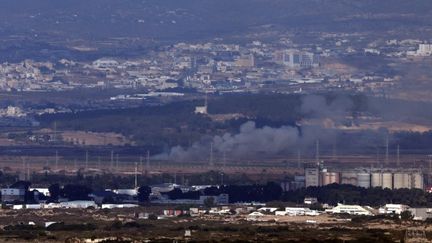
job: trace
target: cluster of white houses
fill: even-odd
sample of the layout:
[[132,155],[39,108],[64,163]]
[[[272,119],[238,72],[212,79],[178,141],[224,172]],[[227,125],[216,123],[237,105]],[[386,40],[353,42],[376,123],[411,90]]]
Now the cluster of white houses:
[[316,210],[312,210],[308,207],[286,207],[285,210],[280,210],[279,208],[265,207],[260,208],[253,212],[248,215],[248,220],[255,221],[259,221],[261,217],[268,215],[281,216],[318,216],[322,214],[342,214],[358,216],[392,215],[400,215],[404,212],[408,211],[412,216],[414,220],[425,220],[432,217],[432,208],[412,208],[406,205],[400,204],[387,204],[377,209],[369,206],[353,205],[339,204],[333,207],[326,206],[324,210],[320,211]]

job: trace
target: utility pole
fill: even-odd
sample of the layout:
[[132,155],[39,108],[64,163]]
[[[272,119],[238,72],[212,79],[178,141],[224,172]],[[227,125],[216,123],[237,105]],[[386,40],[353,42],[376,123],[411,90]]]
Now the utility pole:
[[149,171],[150,171],[150,153],[151,152],[147,151],[146,164],[146,170]]
[[26,163],[27,171],[27,180],[30,181],[30,173],[29,162]]
[[134,185],[136,186],[134,187],[135,189],[138,188],[138,182],[137,178],[138,174],[138,165],[136,161],[135,163],[135,174],[134,172],[135,178],[135,182],[134,180],[135,184]]
[[214,164],[213,163],[213,142],[211,142],[210,145],[210,156],[209,163],[210,169],[213,169]]
[[59,163],[58,159],[59,161],[58,156],[58,152],[56,149],[55,156],[55,170],[58,171],[58,161]]
[[115,171],[118,172],[119,172],[119,154],[116,154],[116,166]]
[[[26,171],[26,167],[25,158],[23,157],[21,157],[22,163],[22,170],[24,173],[24,178],[26,176],[25,171]],[[26,180],[26,178],[23,179]]]
[[398,143],[397,148],[397,167],[400,167],[400,147]]
[[430,154],[428,155],[429,161],[429,174],[432,174],[432,154]]
[[85,167],[86,172],[88,169],[88,161],[89,157],[88,150],[86,152]]
[[389,139],[387,135],[386,140],[386,153],[385,162],[386,166],[388,166],[389,160]]
[[223,154],[223,158],[222,171],[225,171],[226,163],[226,153],[224,150]]
[[379,152],[379,148],[377,145],[376,150],[376,158],[377,168],[380,168],[380,157]]
[[300,149],[298,149],[297,154],[297,168],[300,169],[301,167],[301,153]]
[[333,143],[332,156],[333,161],[336,161],[337,159],[337,152],[336,145],[337,144]]
[[54,121],[54,132],[53,141],[56,142],[57,140],[57,121]]
[[110,170],[113,170],[114,166],[114,152],[115,151],[111,150],[111,155],[110,166]]

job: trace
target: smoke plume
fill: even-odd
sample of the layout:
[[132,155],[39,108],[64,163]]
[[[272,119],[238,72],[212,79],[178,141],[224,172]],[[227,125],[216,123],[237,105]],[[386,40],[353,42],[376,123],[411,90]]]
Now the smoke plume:
[[247,158],[257,154],[262,154],[273,155],[281,153],[291,147],[296,145],[300,137],[299,129],[295,127],[285,126],[274,128],[266,126],[257,129],[255,122],[250,121],[241,125],[239,133],[235,134],[226,133],[221,136],[216,136],[206,141],[202,141],[195,143],[190,147],[185,149],[179,146],[171,148],[169,152],[159,155],[157,159],[162,159],[179,161],[192,160],[197,160],[209,158],[211,147],[215,155],[224,153],[229,154],[230,157],[241,158]]

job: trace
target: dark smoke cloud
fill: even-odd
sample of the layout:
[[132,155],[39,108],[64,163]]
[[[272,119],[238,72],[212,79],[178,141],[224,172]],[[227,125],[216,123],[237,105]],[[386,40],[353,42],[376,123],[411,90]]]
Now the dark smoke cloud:
[[249,158],[255,154],[264,154],[273,155],[278,154],[296,145],[300,138],[299,131],[296,127],[284,126],[278,128],[274,128],[266,126],[259,128],[256,127],[255,122],[250,121],[241,125],[239,134],[231,134],[227,133],[221,136],[216,136],[208,141],[203,141],[195,143],[190,147],[185,149],[179,146],[171,148],[169,152],[164,154],[158,155],[156,159],[177,160],[175,161],[194,160],[205,159],[209,157],[211,145],[215,154],[228,153],[230,157],[241,158]]
[[[355,142],[351,145],[346,136],[343,132],[336,129],[326,128],[319,124],[312,124],[296,127],[288,126],[284,126],[276,128],[265,126],[259,129],[252,120],[243,124],[240,128],[239,133],[235,134],[227,133],[221,136],[207,137],[187,148],[184,148],[179,146],[173,147],[165,153],[155,156],[155,159],[178,161],[197,161],[208,160],[210,156],[211,145],[212,145],[214,156],[220,158],[224,152],[231,158],[241,159],[256,158],[260,156],[266,157],[276,155],[283,155],[295,153],[298,149],[314,154],[316,141],[319,140],[322,147],[331,147],[336,145],[348,147],[361,147],[382,146],[389,135],[386,130],[380,131],[363,131],[356,135]],[[323,96],[317,95],[310,95],[302,97],[301,111],[306,118],[314,118],[320,120],[330,119],[334,124],[346,123],[348,118],[352,113],[354,104],[350,97],[341,95],[327,99]]]

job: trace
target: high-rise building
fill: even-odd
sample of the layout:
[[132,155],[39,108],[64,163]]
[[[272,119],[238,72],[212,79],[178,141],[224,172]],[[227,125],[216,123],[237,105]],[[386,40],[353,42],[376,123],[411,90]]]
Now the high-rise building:
[[314,54],[314,53],[295,50],[289,50],[285,51],[279,51],[274,54],[274,61],[279,64],[287,66],[294,69],[306,68],[317,67],[319,66],[319,55]]

